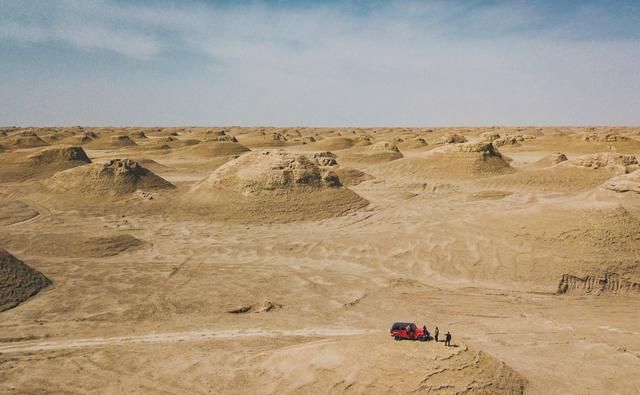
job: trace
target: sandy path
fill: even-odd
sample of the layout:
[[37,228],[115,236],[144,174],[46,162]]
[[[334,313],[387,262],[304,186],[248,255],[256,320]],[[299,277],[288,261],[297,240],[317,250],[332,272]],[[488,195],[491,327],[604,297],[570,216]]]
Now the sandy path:
[[87,338],[40,342],[21,342],[0,346],[0,354],[7,353],[15,353],[39,351],[46,351],[93,347],[114,346],[136,343],[167,343],[191,341],[199,341],[215,339],[223,339],[249,337],[311,337],[318,336],[322,337],[353,336],[368,334],[376,332],[372,330],[349,328],[307,328],[294,330],[266,330],[262,329],[244,330],[198,331],[155,333],[145,335],[131,336]]

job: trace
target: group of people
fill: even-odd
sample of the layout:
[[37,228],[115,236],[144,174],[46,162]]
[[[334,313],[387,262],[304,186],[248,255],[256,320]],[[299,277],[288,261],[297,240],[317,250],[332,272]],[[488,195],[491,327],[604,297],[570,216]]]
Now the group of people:
[[[451,332],[447,331],[444,342],[445,342],[445,346],[451,346],[451,341],[452,337]],[[439,342],[439,329],[436,325],[434,332],[434,338],[435,342]],[[424,324],[423,328],[423,332],[425,336],[430,337],[430,334],[425,325]]]

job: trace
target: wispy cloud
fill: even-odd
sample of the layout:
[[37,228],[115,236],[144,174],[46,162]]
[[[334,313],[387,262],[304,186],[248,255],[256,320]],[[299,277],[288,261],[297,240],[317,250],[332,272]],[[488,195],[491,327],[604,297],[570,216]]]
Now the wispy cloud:
[[[105,49],[128,56],[148,58],[173,50],[177,46],[188,45],[190,49],[208,54],[214,57],[236,57],[239,51],[253,49],[282,50],[294,54],[303,49],[318,50],[340,46],[341,39],[373,43],[381,41],[420,44],[435,40],[454,40],[466,41],[520,37],[548,37],[561,40],[561,34],[571,28],[577,36],[583,33],[594,39],[589,33],[596,29],[604,37],[617,32],[616,15],[589,3],[573,9],[568,19],[558,20],[530,2],[501,2],[479,5],[468,2],[396,2],[384,3],[362,15],[340,4],[285,8],[270,7],[267,3],[241,3],[237,6],[187,2],[183,3],[125,3],[106,0],[85,1],[77,0],[36,1],[26,4],[20,0],[1,0],[0,5],[3,11],[0,15],[0,40],[25,43],[60,41],[82,50]],[[638,14],[638,7],[624,12]]]
[[[144,2],[59,0],[29,2],[0,0],[0,44],[28,47],[35,45],[57,45],[71,57],[82,58],[105,52],[122,57],[111,66],[125,77],[109,85],[102,96],[93,98],[102,108],[101,116],[91,115],[89,108],[79,116],[70,103],[52,104],[44,92],[39,100],[52,110],[54,121],[64,112],[64,119],[116,119],[112,122],[172,123],[240,123],[409,124],[618,122],[640,121],[632,106],[640,104],[640,78],[634,66],[640,63],[639,27],[630,22],[640,9],[631,2],[617,8],[596,2],[559,6],[555,3],[418,1],[380,2],[376,8],[365,2],[276,5],[260,2],[223,3],[193,2]],[[138,102],[137,116],[117,119],[121,105],[116,97],[139,97],[152,84],[165,101]],[[169,63],[161,75],[130,74],[127,58],[151,67]],[[0,118],[21,120],[8,112],[16,106],[9,103],[5,114],[0,109]],[[5,78],[5,84],[16,88],[25,81]],[[196,73],[185,77],[180,68]],[[60,92],[60,84],[46,88]]]

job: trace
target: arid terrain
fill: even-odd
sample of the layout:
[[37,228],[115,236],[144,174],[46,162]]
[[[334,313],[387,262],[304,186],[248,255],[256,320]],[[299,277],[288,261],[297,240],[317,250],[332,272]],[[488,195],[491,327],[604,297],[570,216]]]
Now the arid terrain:
[[[0,128],[0,394],[152,393],[181,394],[383,393],[640,394],[640,128],[579,127],[391,128],[284,128],[262,127],[101,128],[80,126],[64,128]],[[410,322],[453,334],[452,348],[441,342],[393,341],[388,330],[395,321]]]

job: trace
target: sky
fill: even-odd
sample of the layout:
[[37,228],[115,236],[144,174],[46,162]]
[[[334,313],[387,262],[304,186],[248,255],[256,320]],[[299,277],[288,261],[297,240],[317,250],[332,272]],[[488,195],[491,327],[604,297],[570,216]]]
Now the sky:
[[640,125],[640,1],[313,1],[79,0],[0,0],[0,125],[35,126],[91,125],[95,126],[260,125],[283,126],[457,126],[507,125]]

